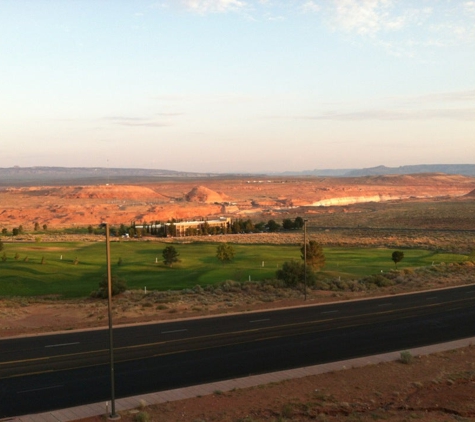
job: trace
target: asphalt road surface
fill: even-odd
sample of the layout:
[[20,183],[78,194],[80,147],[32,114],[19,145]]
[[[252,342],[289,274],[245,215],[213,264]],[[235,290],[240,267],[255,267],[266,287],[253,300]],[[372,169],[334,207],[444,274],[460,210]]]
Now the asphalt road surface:
[[[114,329],[115,393],[117,398],[220,380],[406,349],[468,337],[475,336],[475,285],[459,288],[434,291],[416,294],[264,312],[154,324]],[[46,411],[94,402],[110,400],[109,336],[107,329],[83,332],[0,340],[0,418]]]

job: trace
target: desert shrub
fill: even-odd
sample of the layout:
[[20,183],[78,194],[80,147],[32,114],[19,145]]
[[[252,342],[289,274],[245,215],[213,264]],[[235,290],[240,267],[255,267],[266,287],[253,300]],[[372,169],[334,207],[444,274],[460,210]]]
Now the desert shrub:
[[181,290],[181,294],[186,295],[190,295],[195,293],[193,289],[186,288]]
[[347,281],[348,289],[353,292],[357,292],[364,291],[365,289],[364,285],[355,280],[349,280],[351,281]]
[[221,283],[219,287],[220,287],[222,291],[227,292],[240,292],[241,290],[241,283],[231,280],[226,280],[225,282]]
[[259,288],[261,288],[264,286],[271,286],[277,289],[278,288],[283,288],[285,287],[285,283],[283,280],[277,279],[266,279],[264,280],[258,284]]
[[150,293],[156,303],[167,303],[176,302],[180,300],[180,293],[176,291],[173,291],[170,290],[166,291],[154,291]]
[[405,277],[401,276],[399,276],[394,280],[397,284],[401,284],[404,283],[405,279],[406,281]]
[[204,293],[204,289],[199,285],[197,285],[193,288],[193,292],[197,294],[202,294]]
[[366,285],[372,284],[376,285],[378,287],[386,287],[394,285],[394,281],[380,274],[376,274],[378,275],[373,275],[365,278],[364,281]]
[[309,266],[305,269],[305,264],[301,262],[294,260],[283,262],[282,268],[277,271],[276,274],[277,279],[282,280],[286,287],[295,287],[299,284],[304,283],[306,273],[306,282],[308,286],[314,285],[316,281],[316,274],[314,270]]
[[312,287],[313,289],[318,290],[329,290],[331,281],[327,280],[316,280],[314,285]]
[[329,284],[329,290],[334,291],[343,291],[348,290],[348,285],[345,281],[338,279],[333,279]]
[[[112,296],[122,293],[127,289],[127,285],[124,280],[120,279],[116,276],[112,276],[111,282],[111,286]],[[99,283],[99,289],[91,293],[91,297],[101,298],[104,299],[108,297],[108,279],[106,274]]]
[[294,411],[293,407],[291,403],[286,403],[283,407],[281,412],[281,416],[286,419],[283,420],[285,420],[291,418],[294,416]]
[[143,411],[141,411],[135,415],[134,420],[136,422],[147,422],[151,421],[151,417],[150,416],[147,412]]
[[413,359],[413,358],[412,354],[408,351],[404,351],[400,353],[400,362],[405,363],[403,364],[408,364],[412,363]]

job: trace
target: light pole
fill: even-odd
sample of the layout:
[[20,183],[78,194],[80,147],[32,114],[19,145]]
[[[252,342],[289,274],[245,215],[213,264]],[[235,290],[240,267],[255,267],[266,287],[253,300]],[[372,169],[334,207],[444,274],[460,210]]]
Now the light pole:
[[109,223],[102,223],[101,226],[105,228],[106,238],[106,250],[107,272],[108,296],[108,309],[109,331],[109,341],[110,363],[110,372],[111,394],[111,411],[109,415],[109,419],[118,419],[121,417],[115,413],[115,380],[114,367],[113,344],[113,335],[112,312],[112,281],[111,268],[110,245],[110,238]]
[[304,219],[304,299],[306,302],[307,298],[307,241],[306,237],[307,233],[307,219]]

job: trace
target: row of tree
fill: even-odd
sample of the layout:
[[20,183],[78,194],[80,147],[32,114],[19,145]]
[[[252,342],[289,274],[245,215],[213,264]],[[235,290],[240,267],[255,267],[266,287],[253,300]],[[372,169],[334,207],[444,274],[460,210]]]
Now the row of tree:
[[[208,235],[252,233],[271,232],[276,232],[282,230],[297,230],[303,228],[304,222],[303,217],[297,217],[294,219],[284,219],[281,225],[273,219],[266,221],[254,222],[250,219],[238,219],[226,224],[222,226],[212,226],[206,221],[204,221],[196,227],[188,227],[185,231],[185,236]],[[118,231],[119,236],[127,233],[131,236],[135,236],[140,237],[147,234],[155,235],[161,237],[165,237],[169,236],[174,237],[177,235],[177,220],[173,219],[163,223],[158,221],[150,224],[143,222],[139,228],[134,222],[128,230],[122,224]]]
[[[24,229],[22,224],[17,227],[12,229],[11,235],[16,236],[24,233]],[[8,229],[4,227],[1,231],[2,235],[6,236],[10,235]],[[34,231],[39,231],[40,229],[40,225],[37,221],[34,224]],[[42,227],[44,231],[46,231],[48,227],[45,223]]]

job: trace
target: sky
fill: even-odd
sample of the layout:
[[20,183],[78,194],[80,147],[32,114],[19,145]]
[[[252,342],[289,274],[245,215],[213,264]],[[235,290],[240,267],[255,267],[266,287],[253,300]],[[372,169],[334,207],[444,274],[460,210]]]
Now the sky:
[[163,169],[196,172],[274,172],[432,164],[475,164],[475,0],[39,0],[0,0],[0,167],[21,166],[109,167]]

